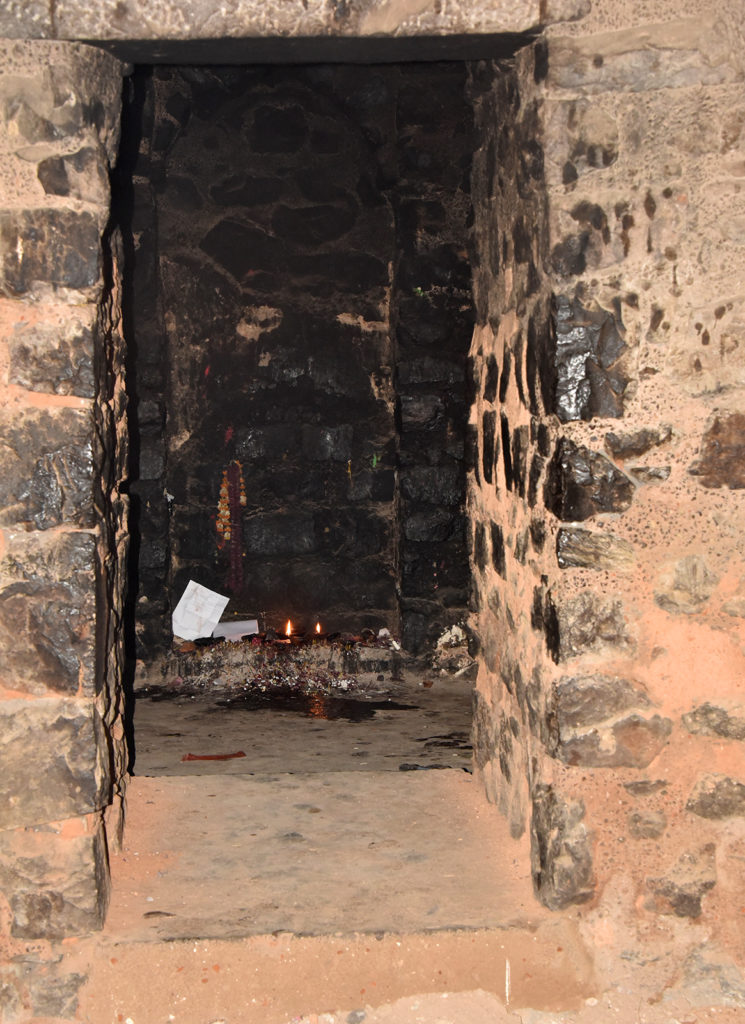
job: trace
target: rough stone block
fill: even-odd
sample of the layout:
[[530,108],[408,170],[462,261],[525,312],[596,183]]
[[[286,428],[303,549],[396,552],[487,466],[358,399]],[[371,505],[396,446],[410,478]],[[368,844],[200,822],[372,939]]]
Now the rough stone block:
[[745,979],[739,957],[735,959],[724,954],[722,950],[710,943],[703,943],[686,957],[683,967],[684,991],[691,1004],[700,1007],[728,1007],[745,1009]]
[[619,513],[625,511],[633,501],[634,483],[604,456],[584,446],[578,446],[563,437],[558,444],[548,469],[545,491],[545,505],[562,521],[583,521],[596,514],[610,512]]
[[49,209],[49,210],[0,211],[0,245],[2,253],[2,271],[0,275],[0,291],[6,295],[17,296],[24,295],[38,283],[73,289],[83,289],[91,287],[99,281],[101,269],[101,231],[97,217],[89,213]]
[[304,424],[301,429],[301,443],[303,455],[312,461],[327,461],[347,463],[352,456],[352,447],[354,439],[354,428],[350,423],[339,426],[321,426],[313,424]]
[[634,480],[643,484],[652,484],[664,482],[670,477],[671,467],[667,465],[665,466],[655,466],[651,467],[645,466],[633,466],[629,467],[629,471]]
[[559,603],[557,607],[559,646],[559,657],[563,660],[591,651],[601,650],[607,647],[627,649],[632,648],[632,640],[627,629],[623,606],[620,600],[603,597],[588,590],[583,590],[575,597]]
[[464,483],[462,468],[457,466],[419,466],[400,471],[401,494],[408,500],[448,505],[460,505],[463,499]]
[[573,300],[561,295],[556,297],[554,309],[556,348],[555,412],[563,422],[580,419],[589,420],[596,416],[619,417],[623,415],[623,398],[629,379],[620,361],[627,348],[624,338],[625,330],[618,310],[614,313],[599,307],[586,309],[577,298]]
[[745,816],[745,783],[720,774],[706,774],[698,780],[686,804],[687,810],[707,819],[717,820],[735,816],[740,817]]
[[315,528],[313,518],[309,513],[279,513],[253,516],[244,523],[244,539],[246,552],[267,556],[276,555],[294,555],[316,550]]
[[643,812],[632,812],[628,817],[629,834],[636,839],[655,839],[660,837],[664,832],[667,826],[667,819],[663,811],[645,811]]
[[740,618],[745,618],[745,577],[741,577],[731,598],[722,603],[722,611],[733,617]]
[[324,204],[296,208],[281,206],[277,208],[272,219],[272,226],[276,235],[291,244],[306,247],[316,247],[340,239],[350,231],[356,222],[355,210],[349,205],[336,205]]
[[698,477],[702,485],[709,488],[728,487],[733,490],[745,487],[745,414],[739,413],[716,415],[705,431],[701,442],[700,457],[691,467],[689,473]]
[[57,157],[50,157],[40,162],[37,173],[46,194],[73,198],[104,206],[109,203],[110,196],[108,166],[102,152],[88,145],[75,153]]
[[94,526],[92,440],[94,431],[91,413],[70,409],[61,408],[49,410],[27,409],[0,412],[0,525],[32,524],[40,530],[64,523],[85,527]]
[[40,971],[30,964],[23,972],[31,1006],[35,1019],[69,1019],[77,1015],[80,989],[87,979],[85,975],[74,971],[65,972],[63,964],[49,971]]
[[88,696],[95,692],[95,571],[96,541],[90,533],[45,534],[14,534],[0,561],[0,645],[3,651],[4,683],[10,688],[40,695],[50,691],[74,695],[80,690]]
[[42,698],[31,701],[11,700],[0,703],[0,734],[4,737],[0,752],[0,830],[55,821],[85,814],[100,809],[107,802],[109,790],[109,759],[103,724],[93,706],[85,701]]
[[646,886],[653,896],[645,903],[646,909],[679,917],[699,918],[702,911],[701,898],[714,887],[717,881],[714,843],[705,845],[701,850],[683,853],[669,873],[664,877],[647,879]]
[[557,722],[561,732],[598,724],[633,708],[649,708],[650,700],[639,685],[623,678],[598,674],[588,676],[562,677],[555,687],[555,699]]
[[655,591],[655,602],[665,610],[674,614],[694,614],[701,611],[715,589],[719,578],[708,569],[702,558],[697,555],[689,555],[679,561],[672,572],[665,573],[660,580],[659,589]]
[[0,832],[0,889],[8,900],[12,914],[11,935],[23,939],[57,939],[86,933],[103,925],[109,894],[109,881],[105,835],[101,823],[89,832],[89,822],[84,820]]
[[606,448],[614,458],[625,460],[629,458],[638,457],[670,440],[672,436],[672,427],[667,425],[654,428],[645,428],[628,432],[608,432],[605,438]]
[[288,106],[283,109],[268,105],[257,107],[254,114],[253,123],[249,131],[249,139],[252,151],[262,153],[295,153],[304,145],[308,130],[306,114],[302,107],[296,105]]
[[639,779],[633,781],[624,783],[624,787],[628,793],[635,797],[646,797],[665,790],[668,785],[667,779]]
[[740,704],[727,708],[707,702],[697,707],[682,717],[683,724],[692,734],[715,735],[730,739],[745,740],[745,706]]
[[[21,14],[16,20],[16,31],[2,32],[3,40],[0,45],[0,66],[4,73],[0,81],[0,108],[11,125],[12,134],[19,144],[17,151],[27,159],[38,158],[38,154],[22,143],[57,142],[69,149],[71,140],[94,139],[102,144],[107,158],[113,164],[117,154],[120,123],[121,82],[123,67],[119,61],[102,51],[65,42],[41,41],[45,35],[56,34],[53,28],[49,33],[40,25],[34,30],[34,22],[38,22],[36,1],[18,3],[11,0],[10,9],[23,8],[24,17],[29,17],[29,31],[25,33],[33,42],[10,43],[3,41],[8,36],[16,36]],[[0,16],[3,21],[9,12],[6,4]],[[76,34],[59,34],[66,39],[76,38]]]
[[90,323],[74,313],[68,313],[62,321],[54,324],[29,325],[24,323],[17,324],[9,340],[9,382],[33,391],[90,398],[95,395],[95,380],[93,371],[94,341]]
[[668,740],[672,727],[671,721],[658,715],[646,716],[639,712],[649,708],[649,699],[639,686],[626,679],[595,674],[590,676],[563,678],[555,688],[556,752],[559,758],[569,764],[602,767],[646,767],[659,753]]
[[594,896],[594,887],[590,837],[583,822],[585,811],[584,802],[567,800],[558,794],[551,785],[540,784],[535,790],[532,800],[531,841],[531,855],[534,885],[538,898],[550,909],[559,910],[571,905],[584,903]]
[[611,166],[618,159],[619,141],[617,120],[597,104],[585,99],[575,99],[570,101],[554,103],[549,105],[546,154],[547,178],[552,183],[570,185],[585,174]]
[[560,657],[560,631],[558,613],[551,592],[547,585],[546,577],[544,577],[540,586],[534,587],[531,611],[531,625],[533,629],[543,633],[548,651],[556,663]]
[[557,560],[561,568],[575,567],[622,571],[631,569],[635,561],[634,547],[630,542],[611,534],[594,532],[579,528],[561,528],[557,534]]
[[626,767],[645,768],[659,754],[667,742],[672,728],[672,721],[657,715],[645,717],[636,713],[630,713],[603,727],[597,726],[583,731],[577,730],[570,734],[560,733],[558,755],[566,764],[593,767]]
[[45,0],[9,0],[0,10],[0,36],[7,39],[24,38],[31,35],[37,38],[51,37],[53,31],[51,15]]
[[[700,18],[690,18],[591,35],[585,38],[560,37],[550,40],[548,77],[550,85],[560,89],[580,89],[586,95],[610,91],[642,91],[721,83],[737,80],[738,72],[735,60],[725,58],[713,29],[709,35]],[[713,62],[708,55],[714,50],[724,58]]]

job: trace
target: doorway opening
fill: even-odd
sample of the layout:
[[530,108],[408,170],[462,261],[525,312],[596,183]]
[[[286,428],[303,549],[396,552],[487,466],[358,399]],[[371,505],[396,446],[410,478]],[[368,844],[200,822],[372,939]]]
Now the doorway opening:
[[[535,503],[545,438],[538,429],[537,306],[546,306],[531,218],[542,194],[534,139],[515,149],[517,113],[525,136],[534,131],[510,64],[442,60],[416,63],[235,66],[162,65],[137,69],[128,86],[117,206],[127,250],[128,283],[124,298],[133,437],[133,586],[135,726],[134,774],[163,809],[187,784],[194,813],[204,813],[203,786],[225,814],[262,778],[278,779],[277,808],[296,785],[329,787],[347,807],[377,806],[376,825],[341,816],[347,831],[378,831],[397,853],[404,888],[412,888],[405,866],[430,857],[390,810],[399,791],[404,805],[434,801],[437,788],[472,785],[471,721],[475,679],[486,658],[494,671],[496,636],[476,642],[469,625],[503,574],[511,526],[519,526],[517,563],[525,567],[529,533],[522,523]],[[227,619],[256,620],[259,635],[216,644],[172,637],[171,611],[190,580],[230,598]],[[252,928],[315,928],[289,919],[283,899],[266,919],[244,907]],[[367,882],[357,926],[374,928],[376,883]],[[493,900],[474,899],[472,924],[487,924],[502,896],[495,885]],[[476,743],[489,744],[495,713],[477,704]],[[291,799],[289,817],[307,805],[330,814],[318,795]],[[431,923],[445,928],[459,923],[456,898]],[[184,912],[152,926],[176,937]],[[307,828],[271,833],[305,842]],[[452,845],[445,815],[439,847]],[[521,862],[528,889],[530,856]],[[509,820],[513,839],[526,833]]]

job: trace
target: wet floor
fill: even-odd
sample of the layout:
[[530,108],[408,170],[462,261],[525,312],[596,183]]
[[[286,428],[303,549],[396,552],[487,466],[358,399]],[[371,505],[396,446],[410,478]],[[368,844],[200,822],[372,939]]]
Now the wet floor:
[[407,771],[453,768],[471,770],[471,684],[460,680],[445,679],[426,685],[410,683],[387,695],[305,693],[277,687],[268,691],[180,693],[176,690],[139,693],[135,712],[135,774],[149,776],[219,774],[252,774],[268,772]]

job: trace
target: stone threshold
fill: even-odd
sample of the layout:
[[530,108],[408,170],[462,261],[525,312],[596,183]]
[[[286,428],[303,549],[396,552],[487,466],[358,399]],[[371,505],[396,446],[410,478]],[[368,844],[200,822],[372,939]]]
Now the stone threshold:
[[287,1022],[296,1014],[388,1001],[421,992],[444,992],[483,988],[516,1005],[562,1009],[578,1005],[594,991],[590,961],[572,916],[554,916],[535,902],[529,870],[528,840],[511,840],[502,818],[485,800],[474,778],[459,770],[414,773],[354,772],[151,778],[133,777],[128,790],[128,822],[123,849],[112,857],[113,898],[103,934],[76,943],[70,957],[88,957],[79,1020],[207,1024],[213,1021]]

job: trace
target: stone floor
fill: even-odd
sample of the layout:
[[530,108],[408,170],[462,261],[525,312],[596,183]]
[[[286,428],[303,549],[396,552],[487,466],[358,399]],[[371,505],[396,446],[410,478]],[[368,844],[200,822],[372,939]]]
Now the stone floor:
[[[160,688],[138,694],[135,718],[136,754],[134,769],[137,776],[185,776],[313,772],[410,771],[426,768],[457,768],[470,772],[471,687],[468,683],[446,677],[427,681],[427,687],[416,677],[404,683],[386,683],[350,692],[300,692],[273,687],[269,694],[216,684],[187,694],[176,688]],[[240,751],[247,756],[232,759],[183,761],[184,755],[223,755]]]
[[[542,909],[533,898],[528,837],[515,841],[469,769],[470,686],[460,679],[411,679],[385,692],[304,695],[289,703],[274,691],[270,703],[210,685],[195,694],[169,689],[138,698],[136,774],[129,783],[125,845],[112,858],[113,897],[105,931],[92,939],[69,942],[65,958],[87,976],[76,1020],[90,1024],[516,1024],[735,1024],[743,1014],[708,990],[675,988],[682,977],[670,949],[657,948],[645,967],[613,956],[608,936],[622,933],[621,917],[608,919],[604,908],[557,914]],[[186,754],[211,757],[240,752],[246,756],[219,760],[181,760]]]

